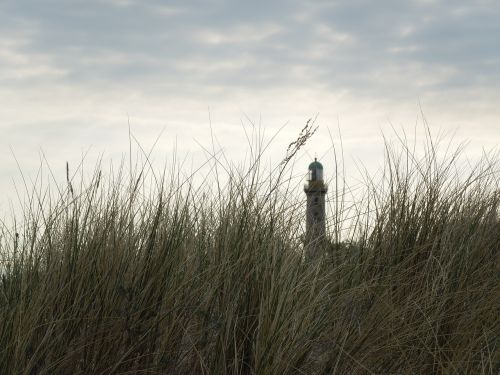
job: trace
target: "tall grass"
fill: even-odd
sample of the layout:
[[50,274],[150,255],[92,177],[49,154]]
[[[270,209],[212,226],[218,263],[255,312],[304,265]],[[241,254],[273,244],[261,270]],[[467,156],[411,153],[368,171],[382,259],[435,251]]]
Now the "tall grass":
[[[466,373],[497,374],[500,370],[500,268],[499,173],[497,160],[486,157],[464,176],[455,154],[440,164],[433,143],[420,159],[403,145],[397,149],[388,148],[384,176],[376,182],[367,178],[366,194],[355,203],[355,216],[348,221],[354,235],[348,240],[339,238],[339,217],[347,213],[337,211],[332,233],[321,260],[304,262],[300,229],[305,216],[302,203],[290,198],[293,187],[282,163],[274,174],[263,175],[258,151],[247,169],[237,168],[216,158],[217,173],[225,173],[224,184],[213,190],[173,170],[156,176],[146,165],[130,176],[120,170],[103,174],[99,165],[91,181],[76,188],[68,176],[67,186],[55,199],[35,189],[30,196],[23,220],[14,228],[4,227],[0,243],[3,260],[0,288],[0,370],[6,374],[277,374]],[[342,200],[336,191],[328,194]]]

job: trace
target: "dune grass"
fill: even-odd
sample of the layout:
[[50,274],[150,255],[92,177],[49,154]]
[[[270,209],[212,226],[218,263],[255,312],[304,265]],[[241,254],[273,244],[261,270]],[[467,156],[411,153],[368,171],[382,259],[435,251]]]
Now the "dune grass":
[[3,262],[0,289],[0,368],[2,374],[425,374],[497,374],[500,370],[500,275],[499,166],[496,159],[485,158],[464,175],[454,154],[440,164],[432,143],[420,159],[403,144],[395,149],[388,147],[384,175],[377,182],[367,178],[365,193],[356,204],[350,239],[339,237],[342,195],[330,189],[337,218],[330,218],[331,235],[320,260],[304,262],[301,230],[305,216],[303,203],[290,198],[293,186],[282,171],[292,155],[271,175],[262,175],[258,151],[246,169],[225,165],[218,168],[225,173],[224,181],[214,191],[174,170],[147,179],[147,163],[134,174],[103,172],[99,165],[91,181],[76,188],[70,178],[56,200],[35,190],[29,197],[23,220],[14,228],[3,227],[0,243]]

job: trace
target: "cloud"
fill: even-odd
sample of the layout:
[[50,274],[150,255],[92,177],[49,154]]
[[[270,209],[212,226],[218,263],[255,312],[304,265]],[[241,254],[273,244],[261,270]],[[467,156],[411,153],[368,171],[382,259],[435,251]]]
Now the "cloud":
[[198,133],[196,124],[207,124],[208,106],[227,115],[220,119],[226,132],[232,120],[237,125],[242,113],[267,116],[272,124],[281,124],[287,120],[302,121],[317,113],[335,123],[338,116],[353,129],[353,140],[371,134],[384,121],[398,117],[413,121],[420,102],[446,126],[467,126],[477,118],[478,127],[492,139],[499,136],[500,58],[497,37],[500,33],[500,10],[495,1],[482,0],[346,1],[279,0],[275,1],[197,1],[77,0],[70,2],[59,0],[1,2],[0,11],[4,16],[0,25],[0,97],[4,98],[0,112],[1,148],[3,156],[9,144],[27,143],[28,150],[48,143],[53,148],[64,139],[69,153],[82,144],[116,143],[126,124],[129,113],[144,133],[154,134],[166,126],[170,135]]
[[[400,84],[390,80],[394,86],[382,85],[379,77],[388,71],[387,66],[397,65],[401,74],[415,75],[415,65],[425,65],[429,69],[422,69],[420,74],[445,70],[457,72],[447,76],[451,85],[457,74],[464,87],[489,84],[480,78],[485,69],[489,70],[490,85],[498,84],[500,74],[492,68],[491,62],[500,59],[500,50],[493,47],[500,28],[497,23],[498,11],[491,11],[488,2],[417,1],[412,3],[389,1],[373,3],[365,1],[339,2],[316,2],[310,6],[304,1],[254,2],[170,2],[166,5],[160,1],[140,2],[129,0],[76,1],[70,6],[61,1],[12,5],[6,9],[14,18],[37,27],[37,33],[19,55],[4,49],[3,60],[36,56],[39,60],[32,74],[58,75],[70,84],[95,81],[127,85],[139,81],[147,82],[151,77],[161,77],[179,86],[192,80],[205,84],[231,81],[232,86],[253,87],[247,75],[264,76],[265,80],[256,79],[254,84],[273,86],[290,79],[296,84],[310,83],[311,73],[302,79],[293,73],[300,70],[312,72],[326,86],[360,92],[360,94],[386,94],[405,87],[416,95],[420,94],[422,81],[436,82],[434,89],[444,89],[443,81],[419,76]],[[205,76],[201,72],[200,60],[204,62]],[[25,70],[18,73],[30,76]]]
[[29,48],[31,41],[28,35],[4,34],[0,39],[0,80],[4,85],[13,84],[19,84],[23,82],[44,79],[52,79],[61,77],[65,75],[64,69],[58,68],[53,62],[50,55],[41,53],[31,53],[25,49]]
[[221,31],[214,29],[201,29],[195,30],[193,34],[195,42],[205,45],[215,45],[248,44],[263,43],[272,36],[280,32],[280,28],[275,25],[261,25],[257,26],[247,25],[239,26],[232,29]]

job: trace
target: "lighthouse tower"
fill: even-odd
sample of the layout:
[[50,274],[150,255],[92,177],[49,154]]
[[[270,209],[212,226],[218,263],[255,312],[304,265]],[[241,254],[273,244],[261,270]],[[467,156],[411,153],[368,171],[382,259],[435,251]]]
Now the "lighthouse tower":
[[304,188],[307,198],[306,225],[305,250],[306,259],[310,260],[319,258],[321,248],[325,238],[325,197],[327,190],[327,186],[323,180],[323,165],[316,159],[308,166],[308,181]]

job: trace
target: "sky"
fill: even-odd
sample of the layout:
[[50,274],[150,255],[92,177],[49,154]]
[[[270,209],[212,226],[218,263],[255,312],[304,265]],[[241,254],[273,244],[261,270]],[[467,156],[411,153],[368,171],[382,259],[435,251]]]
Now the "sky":
[[202,147],[210,147],[213,135],[228,157],[237,160],[246,148],[245,130],[261,124],[268,138],[281,129],[269,149],[269,158],[278,163],[309,117],[315,117],[319,130],[301,152],[305,172],[309,160],[316,155],[325,163],[325,175],[332,162],[331,148],[342,136],[344,151],[349,163],[376,165],[383,160],[382,135],[393,137],[394,130],[421,134],[425,121],[433,134],[469,142],[467,152],[472,155],[497,147],[500,139],[500,2],[496,0],[323,1],[319,0],[234,1],[222,0],[191,1],[127,0],[1,0],[0,10],[0,211],[6,208],[6,199],[14,199],[13,181],[19,180],[21,170],[28,180],[35,178],[43,154],[57,179],[64,180],[66,160],[73,166],[87,153],[90,162],[100,156],[118,161],[129,149],[129,129],[144,148],[149,149],[160,134],[154,153],[159,161],[176,151],[198,162],[207,156]]

